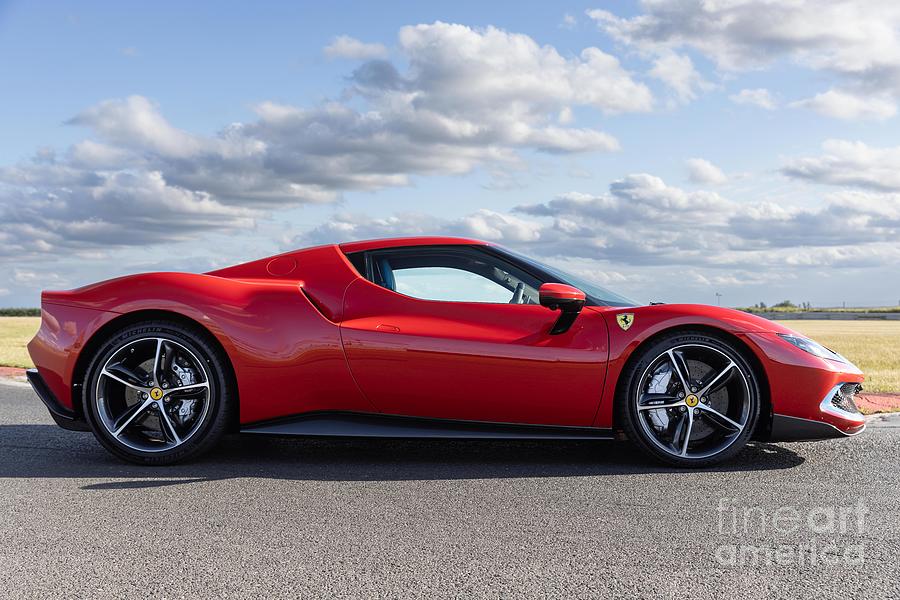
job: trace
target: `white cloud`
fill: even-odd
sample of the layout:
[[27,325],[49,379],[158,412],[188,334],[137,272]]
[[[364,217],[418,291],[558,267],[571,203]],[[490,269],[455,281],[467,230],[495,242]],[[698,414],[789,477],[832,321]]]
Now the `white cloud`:
[[783,173],[791,177],[823,184],[858,187],[879,191],[900,192],[900,146],[884,148],[871,147],[861,141],[829,140],[823,143],[823,154],[819,156],[794,158],[786,161],[782,169]]
[[[688,192],[669,185],[659,178],[648,174],[634,174],[613,182],[608,193],[597,195],[574,192],[562,194],[547,202],[517,207],[515,211],[534,217],[550,219],[540,231],[539,242],[532,245],[535,252],[548,256],[571,256],[629,264],[678,264],[710,252],[708,245],[716,243],[715,229],[723,227],[733,204],[715,193],[706,191]],[[701,224],[707,231],[707,235],[697,236]]]
[[386,47],[379,43],[366,43],[346,35],[342,35],[334,38],[331,44],[325,47],[323,51],[325,55],[331,58],[344,58],[358,60],[363,60],[381,58],[387,57],[388,51]]
[[203,149],[204,143],[202,139],[174,127],[160,114],[157,105],[142,96],[131,96],[122,100],[108,100],[86,110],[69,121],[70,124],[82,125],[90,128],[107,140],[126,148],[144,149],[175,158],[187,158],[196,154]]
[[[646,86],[633,80],[615,57],[596,48],[585,48],[577,57],[565,58],[551,46],[540,46],[530,37],[491,27],[481,30],[459,25],[438,22],[430,25],[407,26],[401,29],[399,37],[402,50],[409,59],[413,86],[421,95],[419,99],[422,103],[445,114],[462,114],[474,116],[483,110],[500,117],[506,111],[518,116],[541,114],[551,105],[556,113],[562,106],[574,104],[590,106],[608,113],[646,111],[652,107],[652,97]],[[381,84],[401,83],[395,80]]]
[[688,170],[690,180],[694,183],[713,185],[718,185],[727,182],[728,178],[721,169],[709,161],[701,158],[691,158],[686,161],[686,165]]
[[774,110],[777,106],[777,102],[768,89],[761,88],[755,89],[742,89],[739,93],[728,96],[730,100],[737,104],[744,105],[750,105],[769,110]]
[[560,23],[560,27],[567,29],[573,29],[577,24],[577,19],[572,15],[568,13],[565,13],[562,18]]
[[[876,261],[879,251],[854,251],[856,247],[884,248],[900,231],[900,194],[844,193],[830,195],[820,208],[787,207],[768,202],[748,204],[730,201],[712,192],[687,192],[671,186],[650,175],[633,175],[611,184],[609,193],[597,196],[574,193],[564,194],[546,203],[520,207],[518,211],[532,216],[553,218],[553,223],[542,228],[535,248],[542,253],[565,255],[567,251],[583,257],[640,265],[674,265],[685,264],[753,269],[762,266],[781,268],[788,263],[802,266],[826,265],[851,259]],[[896,259],[900,252],[881,253],[886,262]],[[789,258],[794,251],[804,258],[800,261]]]
[[510,242],[534,242],[540,238],[540,226],[532,221],[525,220],[515,216],[483,209],[461,219],[458,226],[462,232],[469,236],[490,241],[495,240],[504,240]]
[[[524,150],[560,154],[617,150],[618,140],[597,128],[571,127],[573,108],[580,107],[606,114],[651,110],[653,99],[646,86],[634,80],[613,56],[589,47],[576,56],[562,56],[553,46],[539,44],[527,36],[490,27],[479,29],[438,22],[401,28],[398,37],[403,70],[383,59],[365,62],[354,71],[340,100],[306,108],[263,101],[256,108],[256,120],[228,125],[213,136],[192,133],[169,123],[155,103],[142,96],[106,100],[77,114],[69,123],[90,129],[92,136],[59,155],[49,150],[19,165],[1,169],[0,234],[9,252],[51,253],[67,247],[83,251],[113,245],[139,245],[186,239],[201,231],[253,226],[255,218],[271,208],[336,201],[344,190],[373,190],[409,184],[412,176],[464,174],[482,165],[498,170],[522,167]],[[328,49],[329,54],[365,58],[383,55],[380,48],[341,36]]]
[[897,111],[896,103],[892,100],[883,96],[861,95],[836,89],[832,89],[813,97],[792,103],[792,107],[808,108],[826,116],[848,120],[866,119],[877,120],[883,120],[894,116]]
[[14,268],[9,281],[16,284],[19,288],[34,289],[40,289],[46,285],[45,289],[62,289],[69,285],[70,281],[58,273],[41,270]]
[[730,231],[741,239],[748,249],[755,247],[795,248],[814,247],[848,247],[888,241],[895,236],[900,226],[900,195],[894,194],[889,195],[858,192],[829,195],[822,207],[813,209],[784,206],[767,202],[745,207],[740,214],[732,217],[730,223]]
[[881,242],[862,245],[847,245],[828,247],[794,247],[735,252],[724,252],[712,258],[709,264],[721,268],[754,270],[758,273],[762,269],[769,270],[773,281],[777,281],[787,276],[797,277],[802,269],[811,269],[819,278],[832,269],[857,269],[887,267],[889,273],[891,267],[900,264],[900,251],[895,244]]
[[13,281],[20,283],[32,283],[38,281],[39,277],[37,273],[31,270],[14,269]]
[[[843,92],[830,92],[809,101],[812,108],[843,118],[884,118],[890,110],[887,100],[852,106],[847,97],[836,97],[837,93],[854,95],[859,98],[869,95],[899,97],[900,93],[900,4],[892,0],[793,0],[788,2],[771,0],[642,0],[642,13],[623,19],[605,10],[590,10],[586,13],[597,23],[598,27],[618,41],[633,47],[645,55],[662,56],[675,51],[689,49],[707,57],[726,73],[768,68],[779,61],[828,74],[842,82]],[[739,93],[737,100],[769,104],[765,99],[748,94],[744,99]]]
[[83,140],[72,145],[69,150],[68,157],[72,166],[87,169],[96,169],[100,170],[121,168],[122,166],[127,165],[135,158],[128,150],[116,146],[89,140]]
[[458,219],[445,219],[422,213],[404,213],[384,218],[372,218],[365,215],[346,213],[338,213],[326,222],[287,242],[284,246],[291,247],[306,244],[322,244],[374,238],[441,234],[482,239],[487,241],[532,242],[539,238],[539,224],[514,215],[500,213],[483,209]]
[[757,286],[771,283],[778,280],[783,280],[785,274],[779,273],[750,271],[742,269],[722,274],[708,271],[702,273],[692,269],[688,272],[690,280],[703,287],[713,287],[717,288],[726,287],[734,287]]
[[648,174],[633,174],[610,183],[609,194],[593,195],[576,192],[561,194],[550,202],[518,207],[519,212],[539,216],[576,215],[604,221],[617,227],[647,221],[668,220],[672,222],[685,222],[696,221],[703,215],[707,215],[704,220],[710,222],[709,215],[724,211],[729,203],[716,193],[704,191],[688,192],[666,184],[662,179]]
[[548,126],[542,129],[528,133],[526,139],[528,145],[540,150],[550,153],[574,153],[583,151],[587,148],[602,151],[614,151],[620,148],[619,142],[612,136],[603,132],[587,129],[564,128]]
[[99,173],[50,162],[42,165],[0,169],[0,181],[20,183],[0,205],[0,238],[3,242],[0,256],[24,258],[30,255],[116,246],[150,245],[191,239],[200,232],[254,227],[253,212],[244,208],[223,205],[204,192],[196,192],[169,185],[158,171]]
[[900,6],[891,0],[794,0],[790,2],[767,0],[731,0],[721,1],[681,0],[644,0],[641,5],[645,13],[629,18],[620,18],[604,10],[592,10],[587,13],[603,29],[618,40],[654,51],[688,46],[707,55],[725,70],[741,70],[763,66],[781,57],[787,57],[812,66],[852,75],[861,76],[897,66],[900,61],[900,35],[896,29],[900,19]]
[[696,70],[689,56],[672,53],[665,53],[654,61],[653,66],[649,73],[653,77],[659,79],[673,90],[678,100],[682,102],[687,102],[696,98],[699,92],[711,89],[711,84],[702,77]]
[[[342,214],[292,240],[291,245],[404,235],[454,235],[486,239],[548,258],[599,261],[614,265],[647,268],[677,267],[677,272],[693,268],[708,284],[731,285],[758,283],[767,278],[783,278],[794,269],[833,266],[871,267],[900,263],[900,250],[894,242],[900,229],[900,194],[876,194],[868,192],[844,192],[828,196],[822,206],[814,209],[765,202],[750,204],[735,202],[708,191],[690,192],[674,187],[649,174],[633,174],[613,182],[606,193],[596,195],[572,191],[542,203],[517,207],[511,215],[482,209],[463,218],[445,219],[415,212],[375,220],[364,215]],[[709,272],[729,268],[728,274]],[[739,277],[740,281],[728,281],[728,277]]]

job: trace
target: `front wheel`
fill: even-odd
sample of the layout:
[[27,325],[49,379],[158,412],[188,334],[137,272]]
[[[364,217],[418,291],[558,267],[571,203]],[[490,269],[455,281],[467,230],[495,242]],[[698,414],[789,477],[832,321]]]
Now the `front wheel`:
[[625,384],[621,388],[616,401],[618,420],[631,440],[642,450],[653,457],[669,464],[682,467],[700,467],[712,465],[732,457],[742,449],[751,435],[759,417],[760,407],[760,388],[756,374],[740,350],[732,342],[699,332],[681,332],[665,337],[643,351],[623,374]]
[[214,444],[225,431],[231,403],[226,374],[226,359],[204,332],[174,322],[152,321],[129,326],[112,335],[97,351],[88,369],[83,395],[84,414],[95,436],[102,445],[116,456],[135,463],[153,465],[171,464],[201,453]]

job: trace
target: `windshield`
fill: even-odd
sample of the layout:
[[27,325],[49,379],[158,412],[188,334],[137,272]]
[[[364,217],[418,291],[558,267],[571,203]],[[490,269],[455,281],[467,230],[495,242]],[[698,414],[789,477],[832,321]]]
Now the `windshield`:
[[604,306],[639,306],[639,303],[613,292],[597,284],[578,276],[566,272],[505,248],[493,247],[497,250],[527,264],[558,282],[568,284],[585,292],[592,304]]

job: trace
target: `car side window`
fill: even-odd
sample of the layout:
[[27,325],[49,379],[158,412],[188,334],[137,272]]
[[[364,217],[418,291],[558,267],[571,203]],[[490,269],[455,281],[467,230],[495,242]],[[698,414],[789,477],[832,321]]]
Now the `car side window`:
[[445,267],[418,267],[398,270],[394,271],[397,292],[406,295],[422,299],[444,301],[498,303],[508,303],[511,298],[510,291],[499,284],[481,276],[460,269]]
[[388,251],[373,252],[369,258],[369,268],[373,282],[399,293],[419,299],[454,302],[537,304],[540,282],[509,263],[471,248],[420,248],[395,249]]

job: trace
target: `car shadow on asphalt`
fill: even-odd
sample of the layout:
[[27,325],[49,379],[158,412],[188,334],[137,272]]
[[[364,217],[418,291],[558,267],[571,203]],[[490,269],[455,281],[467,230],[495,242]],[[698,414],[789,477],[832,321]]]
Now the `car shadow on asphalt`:
[[[207,481],[249,477],[317,481],[386,481],[569,477],[664,473],[691,473],[696,471],[667,468],[647,459],[630,444],[610,441],[526,441],[283,438],[247,435],[228,435],[208,454],[190,462],[166,467],[135,466],[118,460],[102,449],[90,433],[69,432],[52,425],[23,424],[19,425],[0,425],[0,477],[21,478],[94,478],[116,480],[85,485],[84,489],[129,489],[189,484]],[[709,472],[733,472],[789,469],[802,464],[805,459],[790,449],[772,444],[750,443],[738,456],[724,464],[703,470]]]

